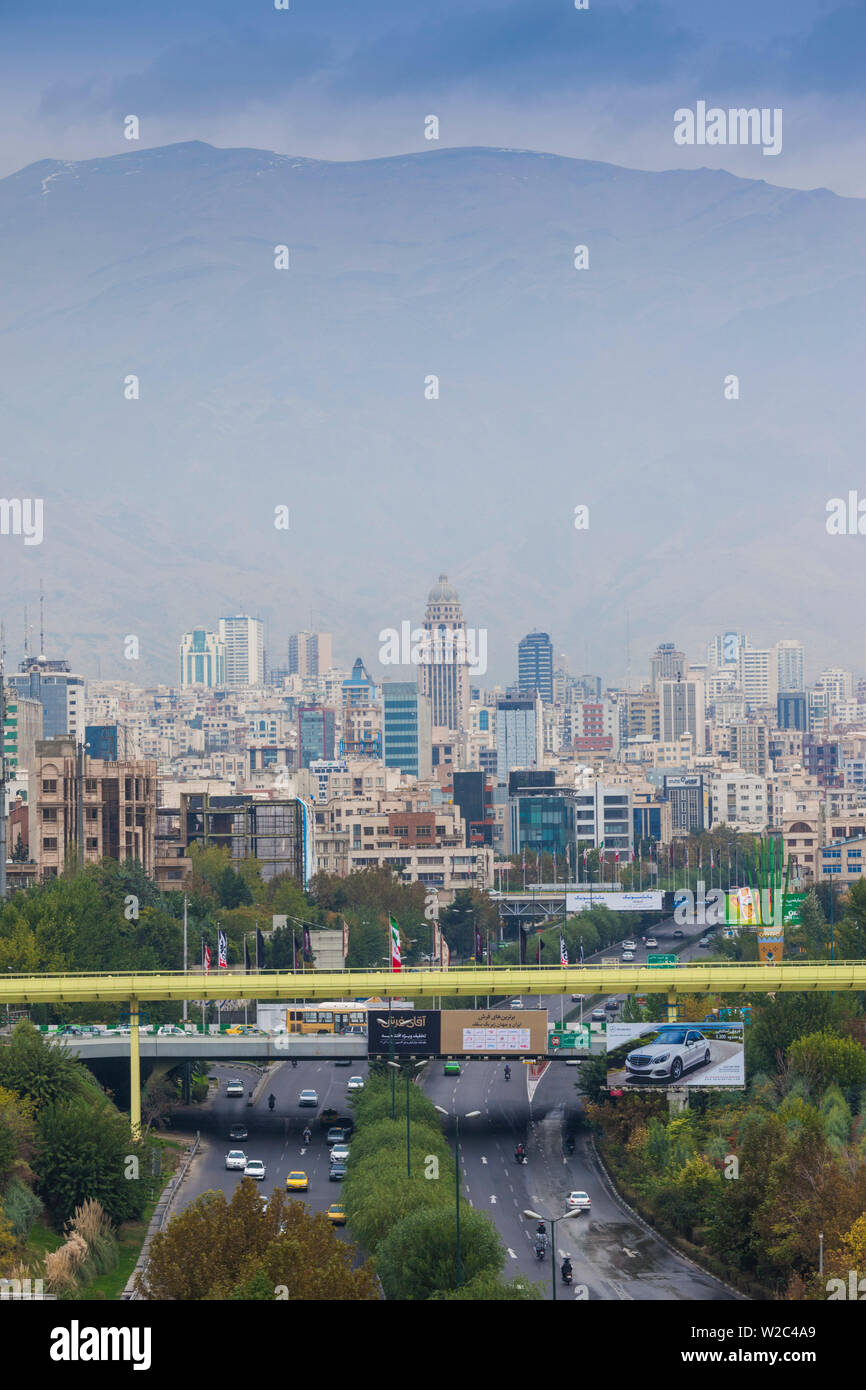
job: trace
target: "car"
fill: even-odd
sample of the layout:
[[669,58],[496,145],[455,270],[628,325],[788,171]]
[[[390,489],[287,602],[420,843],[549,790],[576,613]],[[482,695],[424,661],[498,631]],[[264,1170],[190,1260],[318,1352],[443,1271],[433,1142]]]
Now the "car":
[[588,1194],[584,1191],[574,1191],[569,1193],[565,1203],[567,1208],[571,1210],[588,1211],[591,1209],[591,1200]]
[[625,1061],[626,1070],[629,1075],[664,1080],[676,1083],[685,1071],[695,1067],[708,1065],[711,1059],[710,1042],[699,1029],[685,1025],[669,1025],[661,1028],[656,1037],[627,1054]]
[[343,1143],[333,1145],[330,1151],[329,1160],[332,1163],[336,1162],[347,1163],[350,1151],[348,1144]]
[[302,1190],[306,1191],[309,1187],[309,1180],[307,1174],[302,1171],[292,1171],[287,1175],[286,1182],[286,1189],[291,1191]]
[[459,1061],[451,1059],[451,1060],[445,1061],[443,1071],[444,1075],[461,1075],[461,1069]]
[[359,1091],[364,1089],[365,1085],[364,1079],[360,1076],[351,1076],[347,1083],[347,1091]]
[[571,994],[570,998],[572,1002],[579,1002],[584,996],[577,994]]
[[248,1160],[244,1171],[246,1176],[259,1180],[263,1180],[266,1176],[266,1170],[264,1162],[260,1160]]
[[624,950],[622,953],[622,961],[630,961],[634,960],[634,952],[629,950]]
[[612,998],[605,1002],[604,1009],[607,1012],[616,1012],[620,1006],[620,1000]]
[[648,949],[657,947],[658,944],[656,939],[653,937],[646,938],[645,945]]
[[367,1036],[367,1029],[360,1025],[349,1025],[342,1030],[343,1036]]
[[345,1205],[342,1203],[332,1203],[327,1210],[327,1218],[335,1225],[346,1225],[346,1218]]
[[164,1036],[169,1035],[171,1036],[184,1035],[184,1030],[178,1026],[173,1024],[162,1024],[157,1031],[157,1036]]
[[114,1030],[115,1034],[121,1036],[127,1036],[131,1035],[131,1029],[130,1025],[118,1025]]
[[247,1157],[243,1151],[239,1150],[231,1150],[226,1154],[225,1161],[225,1168],[228,1170],[245,1170],[247,1162]]
[[629,939],[622,943],[622,949],[633,952],[637,949],[635,941]]
[[606,1022],[607,1016],[604,1008],[599,1007],[591,1012],[591,1022]]
[[335,1109],[331,1107],[326,1107],[320,1113],[319,1118],[319,1122],[321,1126],[326,1128],[335,1124],[339,1116],[339,1112]]
[[521,998],[511,1000],[510,1007],[513,1009],[521,1009],[524,1007]]
[[230,1141],[246,1141],[249,1137],[248,1128],[244,1125],[234,1125],[229,1132],[229,1136]]
[[347,1138],[345,1130],[340,1126],[332,1126],[328,1131],[326,1137],[327,1146],[331,1146],[345,1143]]
[[226,1097],[243,1097],[244,1093],[244,1084],[238,1079],[232,1079],[227,1083],[226,1090]]
[[674,938],[680,939],[684,939],[685,933],[680,929],[676,929],[672,934]]
[[299,1107],[316,1107],[318,1104],[318,1092],[314,1089],[305,1089],[300,1092],[298,1103]]
[[329,1174],[329,1181],[341,1181],[346,1177],[347,1171],[347,1167],[345,1163],[335,1163],[330,1165]]
[[[225,1036],[236,1036],[241,1035],[243,1031],[242,1026],[235,1025],[225,1029]],[[161,1033],[162,1029],[159,1030]]]
[[704,937],[699,940],[698,944],[699,948],[705,949],[709,949],[711,944],[711,939],[707,937]]
[[80,1036],[85,1033],[85,1029],[79,1025],[68,1024],[61,1027],[58,1031],[59,1035],[64,1036]]
[[334,1065],[337,1067],[350,1067],[353,1063],[353,1058],[341,1058],[343,1057],[335,1059]]

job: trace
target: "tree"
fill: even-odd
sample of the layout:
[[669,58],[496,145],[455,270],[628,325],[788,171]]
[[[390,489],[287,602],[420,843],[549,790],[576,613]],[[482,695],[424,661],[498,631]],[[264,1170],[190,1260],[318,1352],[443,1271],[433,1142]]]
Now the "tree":
[[772,1074],[776,1072],[780,1061],[797,1038],[812,1032],[832,1027],[844,1019],[846,1006],[842,1000],[824,992],[809,993],[782,993],[774,1000],[761,1001],[757,1006],[753,1025],[745,1030],[747,1062],[750,1070]]
[[543,1301],[546,1297],[546,1291],[543,1285],[531,1282],[526,1275],[518,1275],[512,1281],[507,1281],[489,1269],[481,1273],[457,1290],[435,1292],[430,1296],[431,1300],[446,1301]]
[[15,1026],[8,1046],[0,1048],[0,1086],[16,1092],[18,1096],[32,1100],[37,1110],[62,1098],[82,1093],[85,1081],[82,1069],[60,1044],[44,1038],[33,1025],[25,1021]]
[[97,1199],[115,1224],[140,1216],[146,1202],[146,1184],[141,1174],[144,1150],[132,1140],[129,1123],[103,1096],[95,1095],[56,1102],[41,1110],[38,1117],[36,1151],[32,1165],[37,1176],[37,1190],[51,1214],[54,1225],[58,1230],[88,1198]]
[[253,896],[249,886],[245,881],[228,863],[222,871],[218,883],[218,893],[221,906],[231,909],[244,905],[252,904]]
[[818,1089],[832,1083],[842,1087],[863,1085],[866,1080],[866,1052],[860,1044],[850,1037],[841,1037],[824,1029],[796,1039],[789,1048],[787,1055],[793,1072],[803,1076]]
[[167,1229],[155,1236],[150,1246],[148,1268],[139,1276],[137,1288],[142,1297],[152,1300],[191,1301],[233,1299],[261,1301],[266,1299],[359,1301],[378,1298],[371,1264],[353,1268],[356,1247],[339,1239],[323,1213],[310,1214],[305,1206],[276,1189],[266,1206],[260,1201],[256,1183],[248,1178],[241,1181],[229,1201],[223,1192],[207,1191],[171,1221]]
[[[457,1286],[457,1252],[455,1211],[421,1208],[397,1223],[377,1249],[377,1268],[388,1299],[424,1301],[437,1291],[454,1290]],[[462,1281],[469,1282],[482,1273],[498,1274],[504,1266],[505,1253],[493,1224],[485,1214],[465,1205],[461,1207],[460,1240]]]

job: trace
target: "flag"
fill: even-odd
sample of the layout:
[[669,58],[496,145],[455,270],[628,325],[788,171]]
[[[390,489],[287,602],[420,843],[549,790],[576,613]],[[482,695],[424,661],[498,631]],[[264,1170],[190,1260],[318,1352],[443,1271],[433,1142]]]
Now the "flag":
[[209,946],[202,940],[203,962],[203,968],[206,974],[209,972],[211,963],[211,951]]
[[588,850],[585,846],[583,853],[583,859],[584,867],[586,870],[588,854]]
[[521,966],[526,966],[526,938],[527,934],[522,925],[518,925],[519,941],[519,962]]
[[582,965],[584,962],[584,949],[582,941],[580,943],[580,961]]
[[400,935],[399,928],[395,918],[391,915],[389,919],[390,929],[391,953],[391,967],[392,971],[401,971],[401,958]]
[[261,971],[264,967],[264,940],[263,935],[260,929],[256,928],[256,938],[255,951],[256,969]]
[[304,926],[303,931],[303,951],[305,960],[312,961],[312,956],[310,930],[308,926]]
[[560,935],[560,946],[561,966],[568,966],[569,963],[567,950],[565,945],[564,938]]
[[227,969],[227,940],[225,932],[218,930],[218,969]]
[[250,973],[251,967],[251,961],[247,936],[245,933],[244,940],[244,973]]
[[440,930],[440,935],[442,955],[442,969],[447,971],[450,967],[450,948],[443,934]]
[[297,971],[301,969],[301,954],[296,945],[295,944],[294,953],[294,970]]
[[475,937],[475,956],[476,962],[480,963],[483,962],[483,945],[482,936],[480,931],[476,926]]
[[618,864],[620,859],[620,855],[618,849],[615,853],[615,864]]
[[540,931],[537,937],[537,964],[541,965],[541,956],[543,948],[543,941]]
[[348,955],[349,945],[349,925],[344,915],[342,918],[342,952],[344,963]]

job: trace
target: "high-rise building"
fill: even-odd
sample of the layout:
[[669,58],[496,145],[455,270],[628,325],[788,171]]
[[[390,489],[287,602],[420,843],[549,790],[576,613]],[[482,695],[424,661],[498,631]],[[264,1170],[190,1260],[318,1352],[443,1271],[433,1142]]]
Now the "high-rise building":
[[382,687],[383,709],[383,733],[382,740],[383,760],[386,766],[398,769],[423,781],[432,777],[432,717],[430,702],[415,683],[384,681]]
[[368,673],[361,657],[357,657],[353,665],[351,676],[342,681],[342,695],[344,709],[351,706],[372,704],[376,696],[376,685]]
[[781,729],[792,729],[804,731],[807,729],[807,697],[803,689],[793,691],[780,691],[777,698],[777,716],[778,724]]
[[735,721],[730,725],[729,736],[730,757],[744,772],[762,777],[766,776],[769,768],[769,732],[766,724]]
[[650,659],[651,673],[651,684],[653,691],[657,691],[660,680],[675,680],[684,676],[687,670],[688,664],[684,654],[676,649],[673,643],[661,643]]
[[298,709],[298,767],[308,769],[312,760],[330,760],[334,759],[336,719],[334,709],[322,706],[300,705]]
[[548,633],[534,631],[521,639],[518,648],[518,690],[520,695],[525,696],[539,694],[542,700],[548,703],[553,702],[553,646]]
[[543,760],[543,709],[540,696],[521,698],[502,698],[497,701],[496,712],[497,764],[497,781],[505,784],[510,772],[516,768],[528,769],[541,768]]
[[156,810],[156,762],[142,760],[108,762],[87,757],[73,739],[61,737],[36,742],[37,771],[38,859],[42,878],[58,877],[67,866],[107,858],[118,860],[138,860],[148,875],[154,870]]
[[225,685],[225,645],[216,634],[198,626],[182,636],[180,646],[180,688],[194,687],[213,688]]
[[71,673],[68,660],[49,660],[42,656],[36,659],[21,662],[18,672],[7,677],[7,685],[24,698],[39,700],[43,710],[43,737],[47,739],[68,736],[80,741],[83,733],[85,684],[84,677]]
[[660,725],[660,740],[666,743],[676,741],[683,733],[689,733],[693,736],[695,752],[699,754],[703,753],[705,746],[705,703],[704,684],[702,680],[661,678],[658,682]]
[[756,648],[748,647],[741,650],[739,664],[739,685],[749,709],[754,710],[761,706],[776,705],[778,690],[778,662],[775,648]]
[[288,650],[288,673],[303,676],[314,676],[323,675],[333,667],[332,634],[323,632],[301,631],[293,634],[289,637]]
[[433,727],[458,733],[466,727],[470,700],[470,686],[466,628],[458,593],[445,574],[441,574],[437,583],[429,593],[423,626],[428,636],[427,659],[419,663],[419,682],[421,693],[430,698]]
[[748,639],[745,634],[738,633],[734,631],[730,631],[715,635],[707,645],[707,664],[711,671],[723,671],[732,669],[735,673],[738,667],[740,651],[748,645]]
[[776,644],[777,662],[777,681],[778,691],[791,692],[805,690],[804,661],[804,650],[801,641],[785,639]]
[[225,683],[228,687],[261,686],[264,679],[263,623],[259,620],[243,614],[219,619],[219,639],[225,649]]

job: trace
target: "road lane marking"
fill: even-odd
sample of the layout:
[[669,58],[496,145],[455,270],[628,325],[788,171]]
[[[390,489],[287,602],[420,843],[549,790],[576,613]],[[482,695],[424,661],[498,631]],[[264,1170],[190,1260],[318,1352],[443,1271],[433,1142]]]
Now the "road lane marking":
[[509,1247],[507,1251],[508,1256],[513,1259],[517,1259],[518,1258],[515,1252]]

